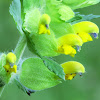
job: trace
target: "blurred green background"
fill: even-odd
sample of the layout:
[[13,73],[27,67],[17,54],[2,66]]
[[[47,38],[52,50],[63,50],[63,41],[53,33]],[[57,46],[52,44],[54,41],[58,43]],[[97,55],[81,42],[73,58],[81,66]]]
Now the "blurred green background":
[[[52,88],[48,89],[35,93],[30,96],[29,96],[21,91],[22,90],[18,89],[16,85],[12,83],[8,85],[4,91],[0,100],[41,100],[39,99],[44,100],[100,100],[100,39],[96,40],[95,38],[93,42],[91,42],[87,43],[82,46],[82,50],[73,58],[68,56],[62,55],[59,56],[54,58],[58,63],[62,63],[66,61],[73,60],[81,62],[85,67],[86,69],[86,73],[81,77],[77,75],[72,81],[67,81]],[[3,52],[10,51],[14,49],[18,41],[19,37],[20,36],[13,19],[11,15],[9,13],[9,8],[11,1],[12,0],[0,0],[0,52]],[[99,4],[92,6],[76,10],[77,11],[78,11],[82,14],[91,14],[91,13],[95,14],[100,15],[100,2]],[[92,20],[94,22],[100,27],[100,18]],[[29,56],[29,54],[32,55],[29,52],[27,48],[26,49],[24,54],[24,58],[25,57]]]

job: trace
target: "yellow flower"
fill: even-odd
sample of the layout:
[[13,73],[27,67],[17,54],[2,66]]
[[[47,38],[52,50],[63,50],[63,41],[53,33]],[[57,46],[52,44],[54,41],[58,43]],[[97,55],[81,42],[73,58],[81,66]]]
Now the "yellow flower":
[[6,59],[6,63],[9,63],[13,68],[13,66],[16,62],[16,55],[13,53],[11,52],[7,54]]
[[98,38],[99,29],[97,25],[94,23],[87,21],[83,21],[78,23],[77,23],[73,25],[72,25],[74,29],[76,34],[77,34],[82,38],[83,42],[93,41],[92,37],[89,35],[93,35],[94,38]]
[[64,68],[63,69],[65,74],[65,79],[67,80],[71,80],[77,75],[75,74],[79,74],[81,77],[82,73],[85,73],[85,69],[83,65],[81,63],[74,61],[69,61],[60,65]]
[[17,71],[17,66],[15,64],[12,68],[10,65],[11,64],[6,64],[4,67],[7,73],[9,73],[9,74],[13,72],[16,73]]
[[7,54],[6,57],[6,65],[5,63],[4,67],[7,73],[9,73],[9,74],[13,72],[16,73],[17,71],[17,65],[15,65],[16,61],[16,55],[13,53],[11,52]]
[[74,34],[69,34],[65,35],[57,39],[58,45],[58,52],[61,53],[72,56],[73,58],[76,53],[76,50],[75,49],[76,47],[79,52],[81,46],[82,46],[83,43],[81,39],[78,35]]
[[40,19],[39,24],[39,34],[46,34],[46,32],[49,36],[50,35],[50,31],[49,26],[51,20],[48,14],[43,14]]

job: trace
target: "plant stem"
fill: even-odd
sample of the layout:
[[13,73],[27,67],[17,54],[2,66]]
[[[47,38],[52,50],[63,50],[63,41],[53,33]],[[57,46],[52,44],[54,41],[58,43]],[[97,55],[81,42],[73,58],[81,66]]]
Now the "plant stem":
[[5,86],[1,87],[0,88],[0,98],[1,96],[3,91],[5,87]]
[[17,59],[16,63],[19,64],[17,63],[21,60],[20,59],[22,56],[24,52],[26,45],[27,41],[26,43],[26,36],[23,34],[20,38],[16,47],[14,51],[15,55],[16,55]]

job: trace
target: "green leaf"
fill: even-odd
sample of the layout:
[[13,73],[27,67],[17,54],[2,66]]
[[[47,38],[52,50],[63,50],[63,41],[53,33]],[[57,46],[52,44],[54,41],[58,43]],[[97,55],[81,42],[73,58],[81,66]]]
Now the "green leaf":
[[36,8],[34,7],[38,8],[36,7],[40,8],[44,7],[45,3],[45,0],[23,0],[24,11],[25,13],[31,9],[32,8]]
[[62,0],[62,4],[63,3],[69,6],[73,9],[76,9],[85,7],[96,4],[100,2],[100,0]]
[[94,14],[85,15],[79,14],[77,11],[75,16],[76,17],[74,17],[71,19],[65,22],[73,24],[83,21],[89,21],[93,19],[98,18],[100,17],[100,15],[92,15]]
[[62,67],[61,66],[61,65],[49,58],[43,57],[42,58],[44,63],[48,68],[49,69],[62,79],[65,80],[65,74]]
[[41,56],[47,56],[51,57],[52,56],[56,56],[60,54],[57,52],[57,43],[54,35],[52,31],[53,30],[49,30],[51,31],[51,34],[50,35],[46,34],[40,34],[42,35],[38,34],[34,36],[33,37],[32,41],[34,42],[35,46],[35,48]]
[[69,6],[61,5],[60,4],[58,12],[61,16],[60,15],[61,20],[64,20],[65,21],[70,19],[74,17],[75,14],[74,13],[70,7]]
[[24,21],[25,21],[23,27],[24,25],[25,30],[26,30],[31,33],[36,34],[37,34],[38,30],[39,22],[41,16],[40,12],[38,8],[33,8],[28,11],[26,13]]
[[49,24],[51,25],[50,26],[54,33],[56,38],[58,38],[64,35],[69,34],[75,34],[73,29],[71,25],[71,24],[63,22],[53,22]]
[[23,85],[30,89],[35,90],[40,90],[52,87],[62,82],[58,80],[60,78],[57,76],[46,67],[43,62],[42,59],[38,58],[30,58],[28,59],[27,59],[23,62],[22,67],[22,69],[20,73],[19,79],[22,85]]
[[13,17],[17,26],[17,28],[22,36],[23,32],[22,29],[22,25],[21,12],[21,5],[20,0],[13,0],[11,5],[10,6],[9,11],[10,13]]
[[26,35],[28,47],[31,52],[34,53],[39,56],[56,56],[60,54],[57,52],[57,45],[55,37],[52,31],[50,35],[46,34],[40,34],[42,35],[39,34],[35,35],[31,33],[32,34],[28,33],[30,32],[24,31],[25,35]]

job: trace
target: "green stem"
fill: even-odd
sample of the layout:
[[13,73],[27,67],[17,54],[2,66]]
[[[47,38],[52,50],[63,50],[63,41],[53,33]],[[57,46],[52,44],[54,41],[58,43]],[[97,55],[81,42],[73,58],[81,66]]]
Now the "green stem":
[[16,64],[17,62],[17,65],[24,52],[26,45],[27,41],[26,43],[26,36],[23,34],[20,38],[18,43],[14,51],[17,58]]
[[3,91],[5,87],[5,86],[1,87],[0,88],[0,98],[1,96]]

